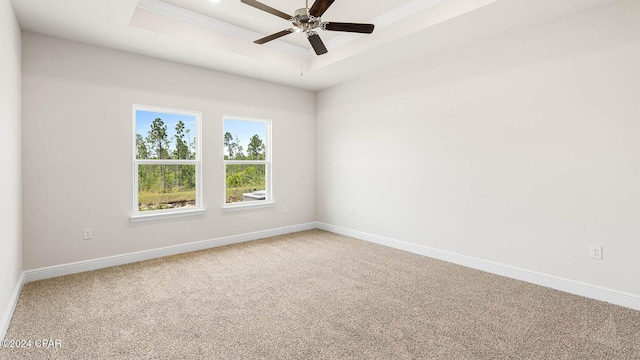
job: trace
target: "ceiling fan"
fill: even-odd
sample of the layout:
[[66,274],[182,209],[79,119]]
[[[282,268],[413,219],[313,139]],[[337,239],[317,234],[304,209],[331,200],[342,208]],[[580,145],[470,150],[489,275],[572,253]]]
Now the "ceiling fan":
[[263,44],[289,34],[302,31],[305,33],[310,43],[317,55],[321,55],[328,52],[323,42],[315,29],[319,28],[323,30],[371,34],[374,29],[374,24],[347,23],[341,22],[322,22],[321,17],[332,4],[336,0],[316,0],[310,9],[308,5],[308,0],[306,0],[306,7],[296,10],[292,16],[259,2],[255,0],[241,0],[241,2],[250,6],[277,16],[293,23],[294,27],[273,34],[254,41],[257,44]]

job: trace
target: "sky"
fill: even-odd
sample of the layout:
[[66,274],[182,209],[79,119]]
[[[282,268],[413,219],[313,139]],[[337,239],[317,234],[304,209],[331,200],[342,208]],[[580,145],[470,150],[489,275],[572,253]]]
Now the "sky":
[[175,128],[179,120],[182,120],[185,125],[185,142],[189,139],[186,133],[186,129],[190,129],[190,138],[192,142],[196,135],[196,117],[188,115],[172,114],[157,112],[138,110],[136,110],[136,134],[140,134],[145,140],[148,135],[149,130],[151,129],[151,125],[156,118],[161,118],[166,126],[168,138],[171,140],[171,144],[170,148],[171,150],[175,149]]
[[[234,139],[239,138],[245,154],[251,137],[257,134],[266,144],[266,123],[262,122],[241,120],[229,119],[224,119],[224,133],[230,132]],[[228,155],[226,147],[223,152]]]
[[[161,118],[166,126],[168,138],[171,140],[170,150],[175,149],[175,127],[180,119],[185,123],[185,129],[190,129],[191,141],[196,137],[196,117],[194,116],[140,110],[136,110],[136,134],[140,134],[145,140],[153,122],[157,118]],[[239,138],[245,154],[248,147],[249,139],[256,134],[266,143],[266,123],[255,121],[241,120],[229,118],[224,120],[224,131],[222,135],[227,132],[231,133],[234,139]],[[228,155],[226,147],[223,152]],[[185,141],[187,140],[185,131]]]

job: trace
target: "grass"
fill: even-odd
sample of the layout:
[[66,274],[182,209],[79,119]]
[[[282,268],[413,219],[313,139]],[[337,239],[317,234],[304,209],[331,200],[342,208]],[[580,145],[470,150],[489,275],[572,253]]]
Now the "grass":
[[[166,193],[149,192],[145,191],[139,193],[138,197],[139,207],[140,211],[164,209],[178,207],[183,207],[188,204],[192,205],[195,204],[195,190],[189,191],[182,191]],[[260,190],[264,188],[264,185],[262,188],[254,186],[247,186],[243,187],[227,188],[226,199],[227,204],[228,203],[242,202],[244,193],[250,193],[256,190]]]
[[139,208],[141,211],[148,210],[153,210],[166,208],[181,207],[191,204],[191,205],[195,204],[195,200],[196,194],[194,189],[189,191],[183,191],[167,193],[144,192],[140,192],[138,196]]
[[246,186],[248,187],[243,187],[227,188],[226,195],[226,203],[232,203],[241,202],[243,199],[243,193],[250,193],[256,190],[260,190],[264,188],[264,186],[261,188],[254,186]]

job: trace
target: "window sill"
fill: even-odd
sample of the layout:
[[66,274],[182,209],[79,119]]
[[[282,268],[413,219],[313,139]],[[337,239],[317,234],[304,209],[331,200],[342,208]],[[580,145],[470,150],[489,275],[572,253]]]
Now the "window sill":
[[130,219],[131,223],[157,220],[186,217],[204,215],[207,209],[195,209],[193,210],[189,210],[169,212],[142,214],[131,215]]
[[272,208],[276,206],[276,202],[261,202],[258,204],[252,204],[232,205],[223,207],[221,210],[223,213],[230,212],[235,212],[249,210],[264,208]]

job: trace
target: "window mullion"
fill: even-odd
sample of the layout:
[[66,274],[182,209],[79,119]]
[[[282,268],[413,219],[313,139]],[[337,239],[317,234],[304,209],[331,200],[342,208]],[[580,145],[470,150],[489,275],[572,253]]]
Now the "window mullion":
[[270,163],[270,161],[254,160],[224,160],[224,164],[227,165],[265,165]]
[[194,165],[200,162],[197,160],[185,160],[163,159],[136,159],[135,162],[140,165]]

